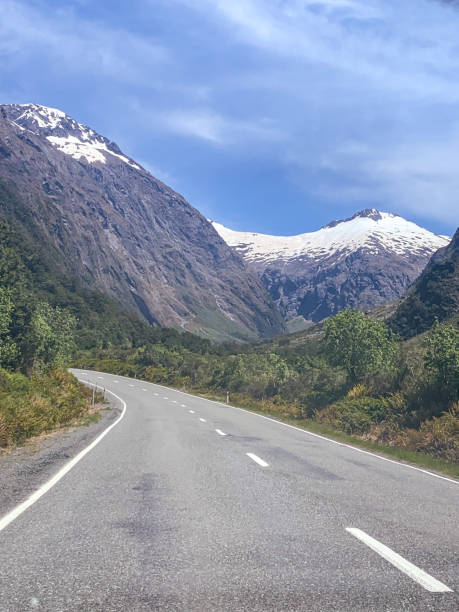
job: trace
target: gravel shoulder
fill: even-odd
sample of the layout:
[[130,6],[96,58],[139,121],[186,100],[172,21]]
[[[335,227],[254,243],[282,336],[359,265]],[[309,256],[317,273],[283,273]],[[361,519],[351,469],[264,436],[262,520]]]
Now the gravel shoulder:
[[58,471],[67,462],[88,445],[120,415],[122,408],[121,403],[116,399],[110,398],[108,406],[104,405],[100,412],[101,417],[98,422],[80,426],[66,427],[46,435],[29,440],[26,444],[0,456],[0,516],[5,514],[24,500]]

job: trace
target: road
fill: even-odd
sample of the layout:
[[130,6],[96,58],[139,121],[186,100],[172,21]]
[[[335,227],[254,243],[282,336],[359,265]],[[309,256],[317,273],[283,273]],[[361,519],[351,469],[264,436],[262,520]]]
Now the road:
[[258,415],[155,385],[103,373],[75,371],[78,376],[110,389],[126,402],[126,411],[109,432],[24,508],[0,523],[0,610],[5,611],[45,610],[118,611],[179,610],[283,611],[294,610],[341,611],[459,610],[459,570],[459,483],[329,441]]

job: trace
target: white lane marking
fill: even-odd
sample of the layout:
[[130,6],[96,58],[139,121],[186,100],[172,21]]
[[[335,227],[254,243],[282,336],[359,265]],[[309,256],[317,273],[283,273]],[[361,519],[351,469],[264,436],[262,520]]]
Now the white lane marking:
[[103,379],[103,377],[101,376],[97,376],[98,379]]
[[263,467],[268,467],[269,465],[269,464],[256,455],[252,453],[247,453],[245,454],[258,464]]
[[147,389],[146,388],[142,388],[142,391],[147,391]]
[[117,380],[112,381],[115,383],[119,383],[119,381]]
[[431,592],[452,592],[452,589],[431,576],[401,556],[385,545],[373,538],[363,531],[357,528],[346,528],[346,531],[361,541],[397,568],[419,584],[425,589]]
[[159,396],[159,394],[155,392],[154,394],[155,396]]
[[[123,407],[121,414],[114,423],[109,426],[91,443],[66,464],[49,480],[33,493],[29,497],[0,519],[0,532],[4,529],[13,521],[17,518],[26,510],[36,502],[56,484],[87,454],[122,420],[125,415],[127,407],[126,402],[121,398],[110,390],[106,389],[106,391],[115,397],[122,403]],[[82,382],[88,384],[88,380],[78,379]]]
[[193,410],[189,410],[189,413],[193,414],[196,412]]
[[228,435],[219,429],[215,429],[216,432],[221,436],[225,436]]
[[181,404],[181,408],[182,407],[186,408],[186,405],[185,404]]
[[[174,391],[195,399],[198,398],[203,401],[240,411],[253,416],[264,419],[285,427],[293,429],[303,434],[318,438],[327,442],[365,454],[386,462],[397,465],[398,467],[405,468],[420,472],[447,482],[459,485],[459,480],[455,480],[415,466],[388,458],[352,445],[341,442],[296,426],[285,423],[276,419],[221,402],[204,398],[198,395],[194,395],[174,388]],[[165,389],[171,388],[154,383],[158,387]],[[128,380],[128,377],[122,377]]]
[[129,384],[129,387],[134,387],[134,385],[133,384]]
[[206,421],[206,419],[202,418],[199,419],[200,421],[205,423]]
[[169,397],[163,396],[163,399],[167,400],[168,398]]
[[176,400],[172,400],[172,403],[177,403],[177,401]]

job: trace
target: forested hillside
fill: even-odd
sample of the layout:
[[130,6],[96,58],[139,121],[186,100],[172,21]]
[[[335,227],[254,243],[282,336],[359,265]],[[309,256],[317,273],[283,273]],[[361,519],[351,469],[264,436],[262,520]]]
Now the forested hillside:
[[459,312],[459,228],[449,245],[437,251],[433,256],[420,277],[402,301],[391,321],[391,327],[404,337],[411,337],[423,332],[430,328],[436,320],[441,322],[450,319],[456,319]]

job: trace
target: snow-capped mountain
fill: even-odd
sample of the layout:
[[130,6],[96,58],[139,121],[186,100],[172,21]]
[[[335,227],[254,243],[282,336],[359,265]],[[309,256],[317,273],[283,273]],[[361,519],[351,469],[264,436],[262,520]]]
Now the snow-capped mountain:
[[[136,310],[150,322],[191,330],[199,330],[213,338],[253,339],[282,332],[283,324],[277,309],[257,276],[224,242],[206,219],[179,194],[154,177],[119,149],[117,145],[59,110],[33,104],[0,106],[0,187],[12,192],[12,197],[26,211],[28,222],[38,226],[38,233],[59,252],[65,273],[91,287],[102,290],[126,306]],[[0,197],[0,214],[9,221],[16,214]]]
[[421,272],[434,252],[449,243],[449,237],[437,235],[397,215],[366,208],[348,219],[332,222],[317,231],[293,236],[276,236],[234,231],[214,222],[213,226],[227,243],[255,269],[279,306],[282,314],[288,320],[300,315],[307,320],[318,321],[346,307],[364,309],[401,297]]
[[83,160],[91,164],[98,162],[106,164],[110,157],[114,157],[137,169],[142,169],[134,161],[122,154],[117,145],[83,124],[77,122],[64,112],[53,108],[32,104],[9,105],[8,114],[15,117],[12,122],[20,129],[44,136],[55,148],[79,161]]

